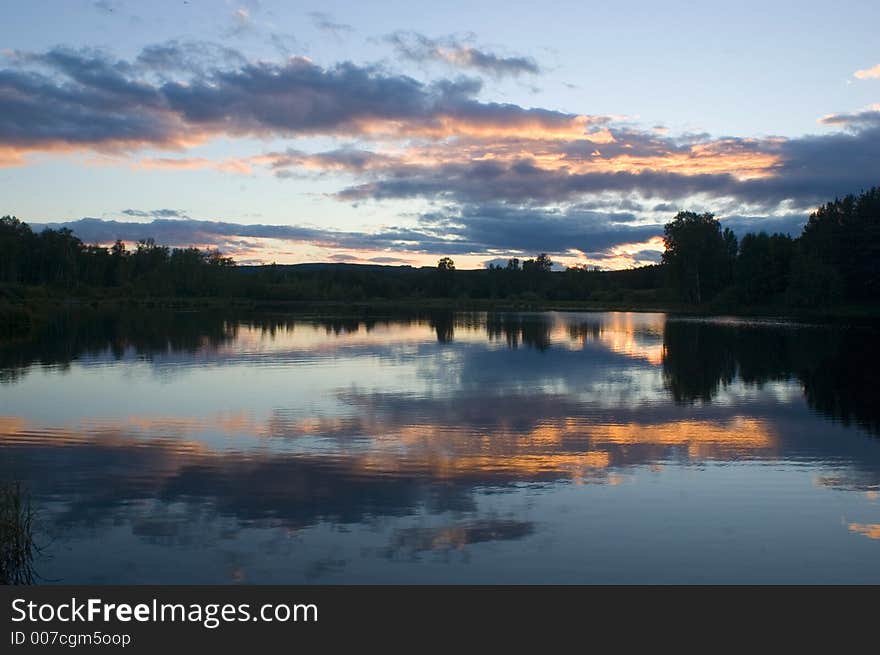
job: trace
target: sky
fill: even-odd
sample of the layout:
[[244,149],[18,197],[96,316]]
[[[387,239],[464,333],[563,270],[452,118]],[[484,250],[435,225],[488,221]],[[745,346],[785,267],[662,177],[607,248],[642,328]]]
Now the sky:
[[798,233],[808,214],[823,202],[880,184],[880,4],[873,2],[606,3],[520,2],[337,2],[158,0],[147,3],[118,0],[35,1],[8,3],[0,33],[0,214],[12,214],[35,226],[69,226],[87,243],[150,238],[167,245],[218,248],[243,263],[315,261],[426,265],[451,255],[460,269],[546,252],[559,264],[623,268],[657,262],[662,251],[662,226],[679,210],[710,211],[737,233],[762,230]]

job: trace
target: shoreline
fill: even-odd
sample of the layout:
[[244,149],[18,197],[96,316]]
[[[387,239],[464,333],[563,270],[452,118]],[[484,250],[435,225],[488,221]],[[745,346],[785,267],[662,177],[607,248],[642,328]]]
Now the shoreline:
[[436,311],[559,312],[616,312],[661,313],[678,316],[708,317],[723,316],[742,318],[773,318],[782,320],[805,319],[833,322],[850,320],[867,321],[880,319],[880,305],[837,306],[824,308],[798,308],[781,305],[751,307],[710,304],[698,306],[672,302],[660,303],[643,303],[604,301],[565,301],[508,299],[424,298],[395,300],[381,299],[352,301],[334,300],[270,300],[242,297],[178,297],[54,296],[48,294],[39,296],[23,295],[11,301],[8,297],[0,297],[0,338],[23,336],[47,321],[55,314],[73,311],[141,311],[145,310],[258,312],[262,313],[319,314],[334,316],[365,317]]

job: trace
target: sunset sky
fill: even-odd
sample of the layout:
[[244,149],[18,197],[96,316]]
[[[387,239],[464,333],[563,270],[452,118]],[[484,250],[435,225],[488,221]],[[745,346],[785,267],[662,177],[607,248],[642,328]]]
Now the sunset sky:
[[0,214],[13,214],[33,225],[66,224],[88,243],[149,238],[168,245],[218,247],[241,262],[325,261],[424,265],[448,254],[462,269],[547,251],[556,262],[618,268],[656,262],[662,249],[662,225],[681,208],[713,212],[738,233],[755,230],[798,232],[808,213],[824,200],[880,184],[880,2],[810,2],[666,3],[382,2],[199,1],[32,1],[6,7],[0,44]]

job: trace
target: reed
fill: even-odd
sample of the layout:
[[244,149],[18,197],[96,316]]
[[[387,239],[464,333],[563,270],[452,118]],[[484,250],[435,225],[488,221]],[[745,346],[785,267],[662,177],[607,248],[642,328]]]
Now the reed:
[[0,484],[0,584],[9,585],[25,585],[34,584],[36,578],[33,563],[38,550],[34,542],[35,515],[30,502],[20,483]]

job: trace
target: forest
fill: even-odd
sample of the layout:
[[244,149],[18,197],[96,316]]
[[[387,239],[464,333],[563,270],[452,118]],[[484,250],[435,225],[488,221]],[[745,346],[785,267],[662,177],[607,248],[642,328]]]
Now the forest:
[[240,266],[219,251],[194,248],[170,248],[145,239],[130,247],[119,240],[111,246],[84,243],[68,229],[35,231],[12,215],[0,218],[0,303],[10,305],[42,297],[89,298],[238,298],[271,302],[335,301],[345,302],[454,300],[458,301],[512,301],[537,307],[551,303],[625,303],[634,306],[720,309],[777,308],[831,308],[839,306],[872,306],[880,296],[880,187],[828,202],[810,215],[800,235],[750,233],[738,238],[710,213],[679,212],[664,227],[665,251],[658,265],[614,271],[579,266],[556,271],[548,254],[526,259],[511,258],[505,265],[476,270],[459,270],[448,256],[439,260],[437,267],[375,266],[349,264],[320,264]]

